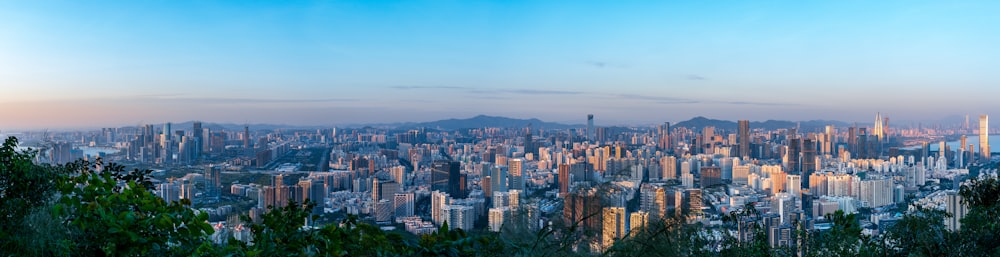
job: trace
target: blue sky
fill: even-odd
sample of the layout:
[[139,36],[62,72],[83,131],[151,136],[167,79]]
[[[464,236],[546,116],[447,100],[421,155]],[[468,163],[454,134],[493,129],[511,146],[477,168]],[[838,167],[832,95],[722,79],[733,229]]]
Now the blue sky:
[[988,113],[1000,106],[995,96],[1000,92],[1000,31],[1000,3],[990,1],[299,1],[11,1],[0,2],[0,128],[87,127],[130,125],[146,122],[200,120],[224,122],[284,123],[309,125],[432,120],[481,114],[580,122],[588,112],[596,115],[598,124],[633,124],[683,120],[700,115],[725,119],[833,119],[868,122],[879,111],[896,120],[935,120],[945,116]]

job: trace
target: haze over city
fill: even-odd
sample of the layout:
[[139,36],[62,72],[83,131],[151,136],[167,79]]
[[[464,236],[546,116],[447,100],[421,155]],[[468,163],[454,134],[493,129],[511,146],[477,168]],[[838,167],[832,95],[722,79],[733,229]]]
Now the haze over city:
[[684,3],[671,1],[638,3],[561,1],[445,2],[297,1],[293,2],[115,1],[1,1],[0,12],[0,129],[25,129],[118,126],[171,121],[205,120],[214,122],[325,125],[418,121],[468,117],[485,114],[581,124],[584,113],[594,113],[598,124],[645,124],[684,120],[697,115],[723,119],[837,120],[870,122],[874,112],[890,113],[894,120],[936,120],[948,116],[987,113],[997,109],[1000,56],[1000,34],[995,33],[997,3],[992,1],[857,1],[801,2],[797,1]]

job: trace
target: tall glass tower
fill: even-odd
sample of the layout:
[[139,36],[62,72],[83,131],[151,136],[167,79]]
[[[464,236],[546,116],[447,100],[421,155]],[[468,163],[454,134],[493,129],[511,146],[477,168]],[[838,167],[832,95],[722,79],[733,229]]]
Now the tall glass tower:
[[984,162],[989,161],[990,158],[989,139],[988,115],[980,115],[979,122],[980,129],[979,134],[980,154]]

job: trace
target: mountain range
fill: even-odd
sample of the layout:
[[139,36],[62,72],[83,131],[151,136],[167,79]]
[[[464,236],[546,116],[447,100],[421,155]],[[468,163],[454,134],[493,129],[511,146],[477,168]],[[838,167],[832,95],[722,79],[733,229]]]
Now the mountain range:
[[[553,122],[548,122],[535,118],[523,119],[495,116],[479,115],[473,117],[461,119],[456,118],[433,121],[378,124],[357,124],[337,127],[359,128],[364,127],[375,127],[397,129],[406,129],[425,128],[441,130],[451,130],[492,127],[505,128],[520,128],[531,127],[535,129],[560,129],[585,128],[584,124],[568,124]],[[769,120],[765,121],[751,121],[750,128],[762,128],[768,130],[799,127],[801,132],[822,131],[825,126],[830,125],[837,127],[845,127],[853,125],[842,121],[818,120],[802,121],[798,122],[779,120]],[[332,126],[310,126],[271,124],[244,124],[222,123],[206,123],[202,126],[214,130],[242,130],[244,126],[249,126],[251,130],[294,129],[316,129],[328,128]],[[682,127],[699,130],[707,126],[711,126],[723,130],[735,131],[738,125],[736,121],[721,120],[708,118],[699,116],[685,121],[673,123],[671,127]],[[191,129],[193,121],[172,124],[173,129]],[[156,124],[158,128],[164,124]],[[871,125],[860,123],[856,125]]]
[[495,116],[479,115],[474,117],[463,119],[448,119],[428,122],[414,123],[404,123],[398,124],[394,127],[402,129],[421,128],[431,128],[445,130],[452,130],[474,128],[494,127],[505,128],[521,128],[530,127],[534,129],[561,129],[580,128],[584,126],[577,124],[576,125],[542,121],[536,118],[526,119],[520,119]]
[[[775,120],[768,120],[766,121],[754,121],[750,122],[751,129],[758,128],[762,128],[766,130],[773,130],[785,128],[799,128],[800,132],[821,131],[828,125],[832,125],[836,127],[845,127],[853,125],[848,123],[839,121],[819,120],[802,121],[798,122]],[[682,127],[700,130],[708,125],[719,129],[734,131],[738,129],[738,123],[734,121],[718,120],[699,116],[686,121],[678,122],[671,127]]]

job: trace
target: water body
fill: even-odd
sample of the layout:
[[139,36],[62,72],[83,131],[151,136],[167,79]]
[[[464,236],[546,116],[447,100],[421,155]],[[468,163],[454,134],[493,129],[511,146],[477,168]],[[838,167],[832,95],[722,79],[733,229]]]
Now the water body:
[[82,151],[83,151],[84,156],[90,156],[95,157],[100,156],[101,152],[102,153],[106,155],[118,153],[121,150],[115,149],[117,148],[101,147],[93,147],[85,146],[83,147],[78,147],[76,148]]
[[[991,152],[1000,151],[1000,135],[989,135],[989,145]],[[977,153],[979,150],[979,136],[968,136],[965,144],[970,144],[974,146],[974,149]],[[956,140],[946,142],[947,146],[953,151],[956,151],[960,146],[960,141]],[[936,142],[929,142],[929,150],[933,152],[938,150],[940,141]],[[911,147],[907,149],[920,149],[919,145],[918,147]]]

